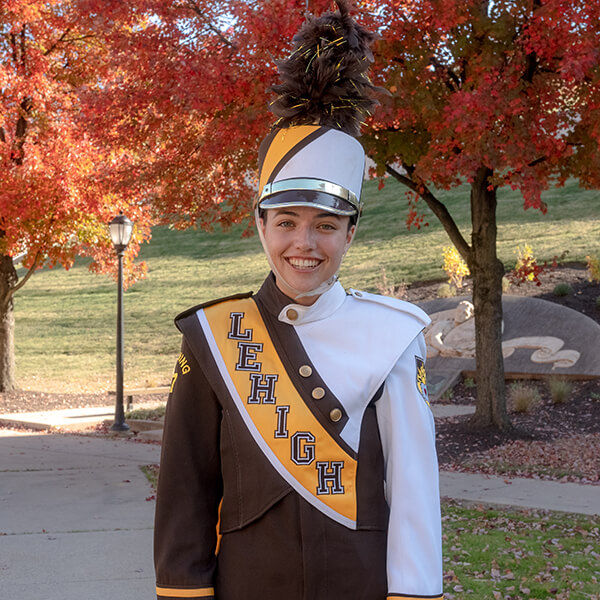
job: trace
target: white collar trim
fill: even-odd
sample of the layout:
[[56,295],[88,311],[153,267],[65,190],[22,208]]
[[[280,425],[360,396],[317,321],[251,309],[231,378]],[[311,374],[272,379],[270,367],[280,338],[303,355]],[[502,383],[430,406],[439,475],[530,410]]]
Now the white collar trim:
[[338,280],[326,293],[321,294],[314,304],[307,306],[295,303],[291,303],[283,307],[278,316],[279,321],[289,324],[294,326],[313,322],[329,317],[339,309],[346,298],[346,292]]

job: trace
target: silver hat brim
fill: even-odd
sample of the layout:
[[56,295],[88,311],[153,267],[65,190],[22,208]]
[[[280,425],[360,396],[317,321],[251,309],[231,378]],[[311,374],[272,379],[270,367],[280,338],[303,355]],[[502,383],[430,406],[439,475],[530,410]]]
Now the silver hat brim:
[[308,190],[288,190],[271,195],[261,200],[258,205],[260,209],[269,209],[305,206],[315,208],[341,216],[351,216],[357,214],[357,209],[351,204],[342,198],[323,192]]

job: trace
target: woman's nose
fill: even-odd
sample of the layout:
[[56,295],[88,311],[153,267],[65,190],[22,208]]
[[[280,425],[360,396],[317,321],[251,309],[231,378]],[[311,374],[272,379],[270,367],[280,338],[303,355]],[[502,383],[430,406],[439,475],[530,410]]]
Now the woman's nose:
[[315,246],[315,238],[314,231],[309,227],[298,227],[296,230],[295,244],[298,249],[313,249]]

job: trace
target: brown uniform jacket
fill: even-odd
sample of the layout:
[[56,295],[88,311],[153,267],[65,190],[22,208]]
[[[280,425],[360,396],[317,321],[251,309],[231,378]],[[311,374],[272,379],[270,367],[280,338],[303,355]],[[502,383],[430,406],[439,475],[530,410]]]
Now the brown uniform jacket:
[[[175,322],[183,334],[182,350],[177,363],[165,421],[155,524],[155,559],[158,599],[167,600],[178,598],[215,598],[219,600],[383,600],[387,597],[386,556],[388,509],[384,495],[384,465],[374,404],[379,394],[371,400],[362,420],[358,452],[353,451],[340,436],[348,418],[341,403],[334,397],[305,352],[292,326],[278,320],[279,313],[291,301],[278,290],[271,275],[253,298],[289,378],[316,420],[356,463],[356,518],[353,529],[338,523],[305,499],[278,473],[250,433],[221,375],[196,313],[199,306],[179,316]],[[325,395],[313,394],[316,388],[325,391]]]

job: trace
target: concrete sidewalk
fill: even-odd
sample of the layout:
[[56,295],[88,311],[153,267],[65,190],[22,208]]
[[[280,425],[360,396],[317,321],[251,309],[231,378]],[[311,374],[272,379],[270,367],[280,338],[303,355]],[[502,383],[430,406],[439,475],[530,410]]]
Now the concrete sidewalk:
[[24,600],[106,600],[147,600],[154,597],[154,578],[152,560],[152,532],[154,504],[151,487],[138,465],[159,463],[160,446],[129,441],[56,434],[49,435],[0,430],[0,565],[2,597]]
[[[104,422],[114,423],[115,406],[102,407],[78,408],[48,411],[10,413],[0,414],[0,426],[21,427],[42,431],[54,429],[72,431],[82,431],[95,426]],[[159,406],[160,402],[137,403],[135,409],[150,409]]]
[[478,504],[506,507],[523,508],[535,508],[552,511],[581,514],[595,516],[600,515],[600,486],[571,483],[563,483],[526,478],[510,478],[467,473],[441,471],[440,476],[440,493],[443,498],[464,500]]
[[[106,600],[147,600],[154,597],[154,578],[152,562],[152,531],[154,504],[151,487],[138,466],[159,463],[160,446],[122,439],[15,431],[0,428],[0,570],[2,597],[24,600]],[[462,473],[442,472],[440,478],[442,496],[482,504],[536,508],[593,515],[600,515],[600,487],[525,479],[509,479]]]
[[[104,422],[112,423],[114,419],[114,407],[103,407],[80,408],[51,411],[31,412],[0,414],[0,426],[22,427],[42,431],[55,429],[60,430],[81,431],[95,426]],[[472,414],[475,410],[474,406],[464,405],[440,404],[435,403],[431,405],[435,418],[442,418]],[[148,421],[129,421],[134,431],[145,431],[150,430],[153,423]],[[135,409],[144,408],[154,408],[160,405],[160,401],[151,403],[137,404]],[[146,437],[155,441],[160,441],[160,434]],[[158,429],[162,428],[162,422],[154,422]]]

